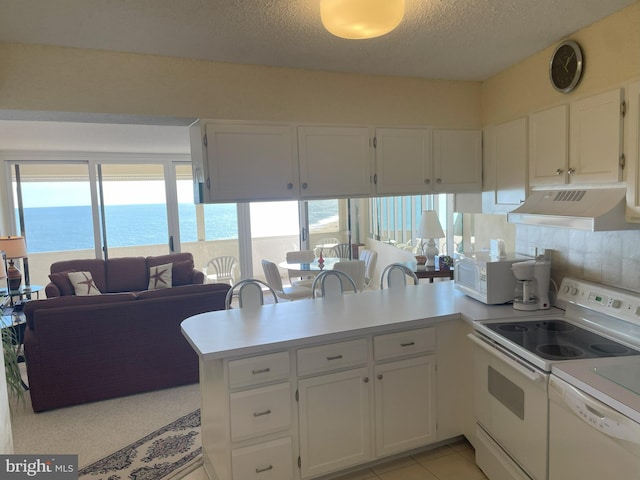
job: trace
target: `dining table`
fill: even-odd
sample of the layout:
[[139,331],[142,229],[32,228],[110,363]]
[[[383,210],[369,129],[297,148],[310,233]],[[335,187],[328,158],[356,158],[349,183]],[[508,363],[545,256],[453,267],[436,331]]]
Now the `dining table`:
[[323,263],[319,263],[319,258],[315,258],[311,263],[291,263],[284,261],[279,263],[278,266],[285,269],[302,272],[318,273],[325,270],[332,270],[334,266],[337,262],[349,260],[348,259],[336,257],[323,258]]

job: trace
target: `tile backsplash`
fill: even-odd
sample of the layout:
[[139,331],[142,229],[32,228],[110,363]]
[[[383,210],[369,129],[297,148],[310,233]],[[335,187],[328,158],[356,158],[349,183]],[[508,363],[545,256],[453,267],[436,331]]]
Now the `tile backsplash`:
[[557,284],[566,276],[571,276],[624,289],[640,292],[640,229],[636,230],[603,232],[589,232],[570,229],[508,224],[504,215],[494,215],[476,214],[473,223],[476,249],[488,248],[490,239],[503,238],[509,251],[530,256],[533,248],[551,249],[552,277]]

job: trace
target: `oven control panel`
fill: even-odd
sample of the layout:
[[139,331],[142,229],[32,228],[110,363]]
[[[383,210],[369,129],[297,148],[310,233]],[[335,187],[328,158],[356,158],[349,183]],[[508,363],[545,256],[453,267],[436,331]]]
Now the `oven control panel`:
[[557,305],[566,310],[567,304],[571,304],[579,306],[640,326],[640,294],[612,287],[573,278],[567,277],[562,280],[557,299]]

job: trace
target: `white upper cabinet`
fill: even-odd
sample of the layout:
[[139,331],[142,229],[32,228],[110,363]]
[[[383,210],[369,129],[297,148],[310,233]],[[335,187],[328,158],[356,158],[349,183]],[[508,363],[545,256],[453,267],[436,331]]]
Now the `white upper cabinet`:
[[625,168],[627,189],[627,209],[626,213],[627,221],[636,223],[640,223],[640,82],[635,82],[627,89],[627,120],[625,123],[625,147],[627,168]]
[[589,97],[575,102],[570,105],[570,131],[569,170],[570,182],[578,184],[620,182],[622,175],[623,117],[621,107],[624,97],[624,89],[617,89]]
[[298,149],[300,169],[300,189],[302,198],[318,198],[359,197],[371,195],[369,131],[368,127],[337,127],[303,126],[298,128]]
[[375,134],[376,166],[376,193],[389,195],[396,194],[412,194],[430,192],[432,187],[431,128],[377,128]]
[[520,118],[515,120],[485,128],[485,162],[484,166],[485,176],[482,201],[484,213],[506,213],[517,207],[524,201],[527,189],[526,180],[528,147],[527,138],[527,118]]
[[439,193],[457,193],[480,192],[482,187],[482,131],[476,130],[434,129],[433,134],[433,173],[435,180],[434,190]]
[[530,186],[553,185],[561,185],[567,182],[568,172],[569,145],[568,128],[568,105],[563,105],[529,115],[529,182]]
[[[287,125],[248,125],[207,123],[197,128],[203,131],[202,141],[206,155],[203,159],[201,181],[202,202],[225,202],[253,200],[290,200],[298,197],[298,169],[294,135],[292,127]],[[196,163],[194,159],[194,178],[196,175]],[[192,134],[192,144],[195,138]]]
[[482,133],[478,130],[432,129],[428,128],[377,128],[375,137],[376,157],[376,194],[413,194],[477,192],[481,190],[482,176]]

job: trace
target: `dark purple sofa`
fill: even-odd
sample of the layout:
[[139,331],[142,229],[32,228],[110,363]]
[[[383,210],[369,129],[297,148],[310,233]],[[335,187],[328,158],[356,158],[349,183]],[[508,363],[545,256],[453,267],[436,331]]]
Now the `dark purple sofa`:
[[[54,263],[51,267],[52,281],[46,288],[47,299],[30,301],[24,307],[27,323],[24,340],[24,346],[31,401],[35,412],[193,383],[199,380],[198,357],[180,332],[180,323],[190,316],[208,311],[223,309],[226,294],[230,287],[226,284],[203,284],[205,274],[193,268],[192,254],[182,253],[156,257],[133,257],[102,260],[77,260]],[[78,296],[69,293],[63,271],[90,271],[102,295]],[[149,267],[173,262],[173,287],[157,290],[146,290],[149,280]]]

